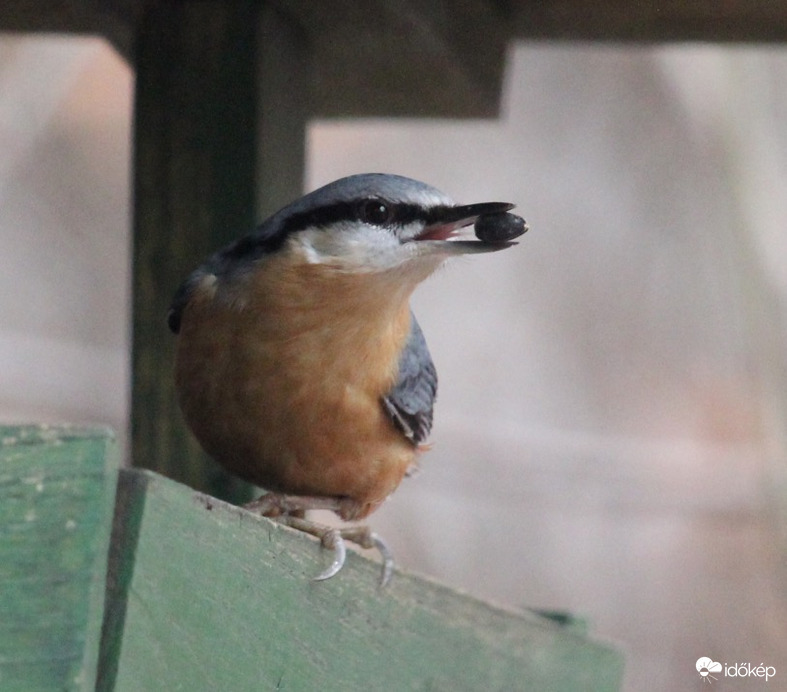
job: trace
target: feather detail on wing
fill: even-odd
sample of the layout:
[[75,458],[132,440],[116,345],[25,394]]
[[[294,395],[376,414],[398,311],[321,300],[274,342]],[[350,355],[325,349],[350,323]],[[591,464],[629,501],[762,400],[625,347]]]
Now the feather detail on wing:
[[432,427],[433,409],[437,387],[437,375],[425,339],[415,316],[411,314],[411,328],[408,340],[400,356],[398,379],[391,391],[383,397],[382,404],[394,423],[413,444],[420,445],[427,437]]

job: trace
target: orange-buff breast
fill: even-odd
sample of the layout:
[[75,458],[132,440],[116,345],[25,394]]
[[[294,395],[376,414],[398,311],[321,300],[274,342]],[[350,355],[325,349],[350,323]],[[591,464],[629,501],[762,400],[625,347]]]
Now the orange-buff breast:
[[394,426],[380,402],[396,381],[399,356],[410,332],[409,289],[395,276],[344,274],[324,265],[292,264],[285,256],[266,259],[263,268],[233,280],[233,285],[222,286],[214,276],[205,276],[185,308],[177,343],[175,379],[180,405],[188,424],[206,451],[234,474],[268,490],[296,494],[352,498],[359,506],[352,519],[368,515],[395,490],[415,458],[416,447]]

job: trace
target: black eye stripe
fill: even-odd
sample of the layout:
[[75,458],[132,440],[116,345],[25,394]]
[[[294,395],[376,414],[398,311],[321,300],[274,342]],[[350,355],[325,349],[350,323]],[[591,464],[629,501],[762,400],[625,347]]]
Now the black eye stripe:
[[378,202],[387,206],[390,211],[390,225],[403,226],[413,222],[420,221],[427,225],[439,219],[447,207],[433,207],[428,210],[413,204],[392,202],[372,197],[365,200],[352,202],[338,202],[322,206],[309,211],[294,215],[288,218],[281,230],[283,236],[311,227],[321,228],[344,221],[349,222],[363,220],[363,204]]
[[379,203],[385,205],[389,213],[386,217],[386,226],[401,226],[420,221],[426,226],[439,223],[453,207],[440,205],[426,209],[414,204],[391,202],[378,197],[371,196],[365,199],[348,202],[338,202],[318,207],[309,211],[291,215],[281,226],[270,228],[264,224],[251,234],[242,237],[216,253],[204,264],[208,271],[222,276],[239,263],[247,263],[279,250],[290,235],[310,227],[321,228],[343,221],[360,221],[362,216],[368,215],[368,207],[364,212],[365,205]]

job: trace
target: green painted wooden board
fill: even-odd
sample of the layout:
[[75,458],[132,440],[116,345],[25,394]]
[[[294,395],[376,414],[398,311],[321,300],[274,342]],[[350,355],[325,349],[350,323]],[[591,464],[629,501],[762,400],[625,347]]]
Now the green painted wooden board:
[[356,554],[350,555],[345,569],[335,578],[319,583],[311,580],[330,559],[312,539],[146,471],[124,469],[121,473],[110,563],[109,584],[98,689],[124,692],[158,690],[286,690],[290,692],[320,690],[616,690],[622,677],[622,658],[614,649],[592,641],[572,627],[563,627],[533,614],[505,612],[442,586],[398,571],[388,589],[378,588],[379,565]]
[[113,438],[107,430],[91,430],[60,426],[29,426],[21,427],[0,427],[0,606],[0,690],[31,692],[50,690],[90,690],[94,689],[104,594],[107,552],[117,474],[117,453]]

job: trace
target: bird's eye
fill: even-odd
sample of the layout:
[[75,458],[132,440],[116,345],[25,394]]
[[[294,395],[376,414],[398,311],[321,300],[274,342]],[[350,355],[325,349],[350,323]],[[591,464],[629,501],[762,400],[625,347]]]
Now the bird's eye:
[[394,215],[392,206],[382,200],[376,199],[369,199],[364,201],[359,205],[358,212],[359,219],[366,223],[377,226],[384,226],[388,225],[392,222]]

